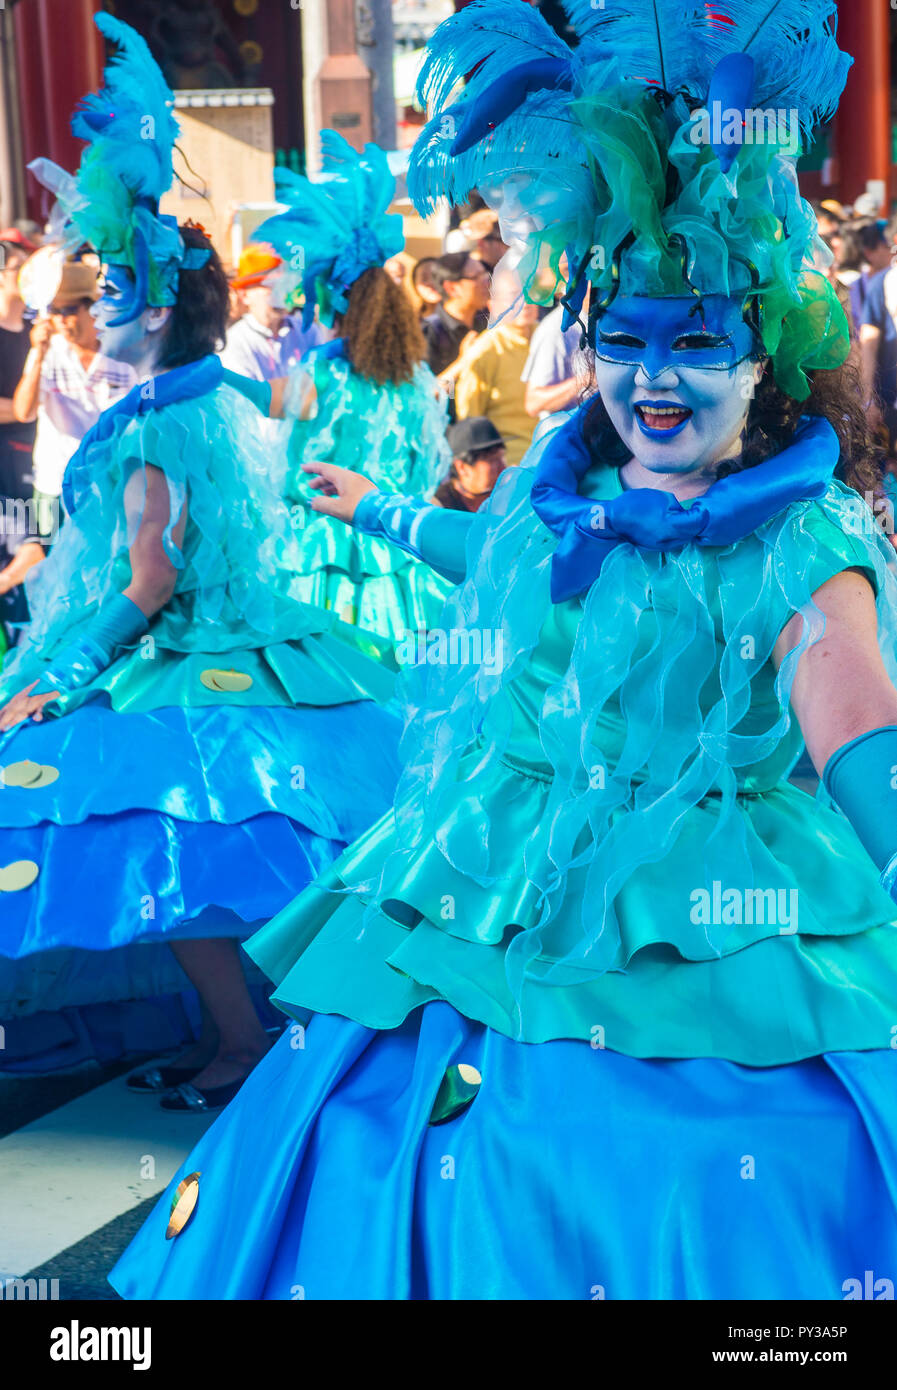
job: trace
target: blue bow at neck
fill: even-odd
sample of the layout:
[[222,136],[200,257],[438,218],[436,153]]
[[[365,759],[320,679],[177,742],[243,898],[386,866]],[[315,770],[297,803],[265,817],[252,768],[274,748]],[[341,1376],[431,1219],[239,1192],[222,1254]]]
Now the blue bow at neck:
[[721,548],[744,538],[795,501],[818,499],[825,493],[840,457],[839,439],[826,418],[803,416],[791,446],[757,466],[725,477],[686,508],[670,493],[649,488],[633,489],[605,501],[578,495],[577,485],[595,461],[583,437],[581,425],[590,403],[554,433],[537,468],[530,496],[536,514],[560,540],[552,560],[551,601],[560,602],[586,592],[597,578],[606,557],[620,542],[661,551],[679,550],[690,543]]

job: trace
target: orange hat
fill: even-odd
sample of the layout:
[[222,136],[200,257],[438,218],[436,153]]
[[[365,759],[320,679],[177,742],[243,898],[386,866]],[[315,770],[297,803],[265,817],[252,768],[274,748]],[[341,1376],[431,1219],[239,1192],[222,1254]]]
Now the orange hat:
[[38,244],[31,239],[25,236],[20,229],[13,226],[0,230],[0,241],[4,241],[19,246],[30,254],[34,253],[38,248]]
[[249,243],[240,255],[236,273],[231,282],[232,288],[243,289],[261,285],[268,275],[283,263],[270,247],[257,243]]

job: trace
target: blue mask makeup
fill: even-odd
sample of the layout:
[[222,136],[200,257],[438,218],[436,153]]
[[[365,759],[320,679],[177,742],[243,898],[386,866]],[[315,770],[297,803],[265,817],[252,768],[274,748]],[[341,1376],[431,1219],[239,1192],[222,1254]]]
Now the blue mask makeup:
[[757,379],[756,365],[762,356],[753,331],[744,320],[742,300],[714,294],[699,302],[692,295],[670,298],[620,295],[614,300],[596,324],[595,381],[614,428],[639,463],[652,472],[682,474],[711,467],[736,452]]
[[134,286],[133,278],[126,267],[115,264],[108,264],[103,267],[100,283],[110,324],[119,313],[122,305],[132,297]]
[[144,312],[135,316],[131,312],[135,287],[133,277],[126,266],[111,264],[104,267],[101,285],[104,292],[91,311],[100,341],[101,352],[136,367],[143,362],[146,352],[147,331]]
[[759,353],[754,333],[744,319],[740,301],[716,294],[700,300],[683,298],[617,297],[597,322],[594,351],[600,360],[621,365],[642,366],[646,377],[652,380],[670,366],[731,372],[741,362]]

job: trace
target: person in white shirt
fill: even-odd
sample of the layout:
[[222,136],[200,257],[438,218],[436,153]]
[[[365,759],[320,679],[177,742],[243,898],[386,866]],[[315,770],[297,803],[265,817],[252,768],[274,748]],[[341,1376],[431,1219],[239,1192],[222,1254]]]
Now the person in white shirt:
[[96,267],[81,261],[65,262],[61,282],[46,315],[39,318],[31,331],[31,349],[13,399],[14,416],[19,422],[38,422],[33,457],[34,496],[41,538],[49,544],[59,527],[63,474],[83,437],[105,410],[123,396],[137,381],[133,368],[99,353],[94,321],[90,311],[100,294]]
[[583,377],[588,374],[585,355],[580,351],[582,328],[577,321],[564,332],[562,325],[564,305],[559,303],[539,323],[533,334],[527,359],[521,378],[526,385],[525,408],[528,415],[544,419],[553,413],[565,411],[578,402],[584,382]]
[[315,323],[307,330],[303,329],[299,318],[272,303],[272,278],[283,262],[270,248],[252,242],[241,254],[236,275],[231,282],[232,289],[238,291],[247,311],[228,329],[225,347],[220,355],[223,366],[250,379],[267,381],[288,376],[290,370],[310,348],[318,346],[329,336]]

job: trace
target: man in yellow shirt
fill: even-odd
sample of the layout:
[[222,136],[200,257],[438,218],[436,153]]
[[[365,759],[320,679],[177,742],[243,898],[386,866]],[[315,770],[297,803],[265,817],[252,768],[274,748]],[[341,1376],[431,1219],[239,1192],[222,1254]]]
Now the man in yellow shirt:
[[[539,318],[539,306],[521,302],[481,335],[463,356],[454,387],[456,418],[486,417],[506,442],[508,466],[518,464],[529,446],[537,422],[525,409],[526,388],[522,375],[529,351],[530,340]],[[492,309],[493,317],[498,317],[507,305],[514,305],[519,295],[519,284],[512,272],[496,278],[493,290]]]

